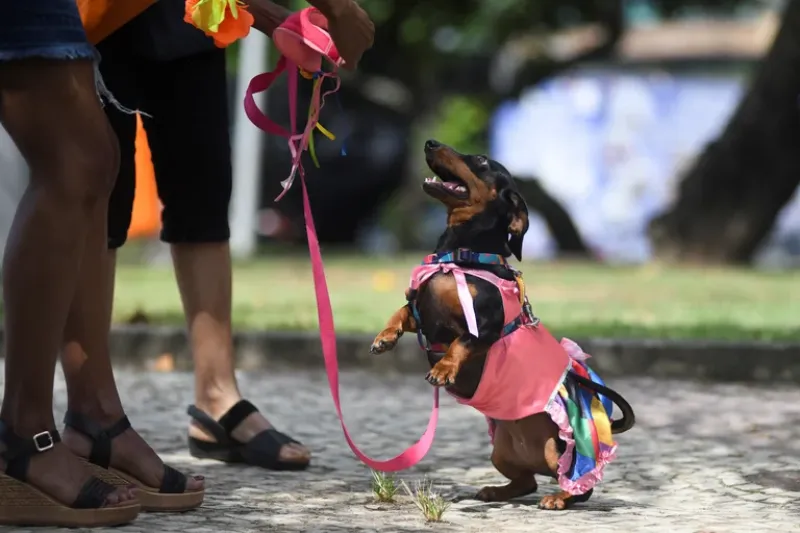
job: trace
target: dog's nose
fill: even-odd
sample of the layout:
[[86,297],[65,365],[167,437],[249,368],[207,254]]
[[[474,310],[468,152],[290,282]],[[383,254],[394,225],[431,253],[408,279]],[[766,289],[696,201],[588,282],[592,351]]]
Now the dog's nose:
[[441,147],[441,145],[438,141],[430,139],[426,141],[425,145],[425,149],[428,150],[435,149]]

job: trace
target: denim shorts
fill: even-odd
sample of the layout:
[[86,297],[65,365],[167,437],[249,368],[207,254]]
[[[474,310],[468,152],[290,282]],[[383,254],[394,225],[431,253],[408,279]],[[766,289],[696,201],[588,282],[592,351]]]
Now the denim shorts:
[[88,42],[75,0],[0,0],[1,15],[0,20],[0,61],[5,61],[32,58],[63,59],[96,59],[97,55],[94,47]]

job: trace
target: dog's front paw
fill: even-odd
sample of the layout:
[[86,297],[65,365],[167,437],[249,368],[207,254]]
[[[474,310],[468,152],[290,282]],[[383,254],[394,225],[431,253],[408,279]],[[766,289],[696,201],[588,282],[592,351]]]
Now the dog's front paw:
[[387,328],[376,337],[370,349],[371,354],[375,355],[380,354],[393,349],[403,332],[402,330],[389,329]]
[[438,386],[446,386],[454,384],[459,369],[457,365],[451,363],[445,359],[442,359],[433,367],[427,375],[426,379],[431,385]]

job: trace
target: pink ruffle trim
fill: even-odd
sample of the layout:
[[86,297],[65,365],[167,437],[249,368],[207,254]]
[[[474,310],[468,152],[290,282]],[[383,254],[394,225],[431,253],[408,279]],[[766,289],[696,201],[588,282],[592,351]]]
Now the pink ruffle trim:
[[559,428],[559,436],[566,444],[566,449],[559,459],[558,476],[558,482],[561,489],[573,495],[580,495],[586,493],[602,480],[604,467],[616,458],[616,443],[610,450],[600,451],[600,456],[596,458],[596,467],[576,480],[568,479],[567,474],[571,467],[575,444],[573,437],[573,430],[569,422],[569,418],[565,408],[561,402],[560,398],[553,398],[546,407],[545,411]]

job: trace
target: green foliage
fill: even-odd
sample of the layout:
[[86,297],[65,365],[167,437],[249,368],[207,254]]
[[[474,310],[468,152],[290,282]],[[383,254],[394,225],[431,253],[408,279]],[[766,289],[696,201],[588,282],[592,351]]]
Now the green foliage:
[[482,153],[488,150],[482,134],[487,128],[489,117],[489,111],[480,99],[461,96],[450,96],[442,101],[434,126],[431,130],[431,137],[455,147],[460,151],[466,153]]

